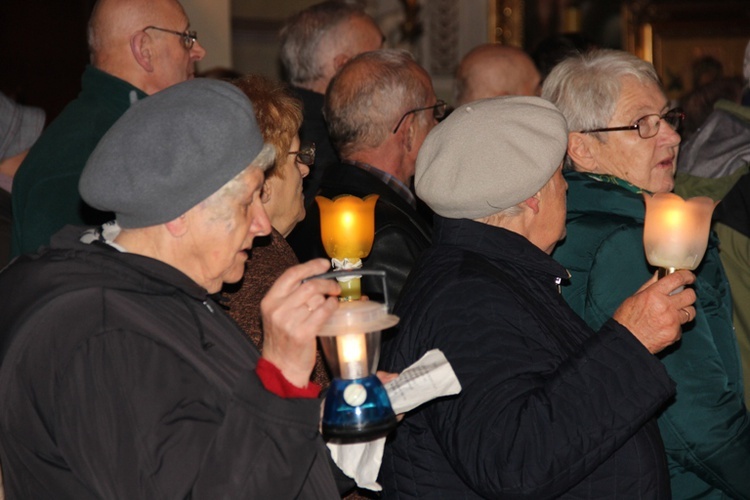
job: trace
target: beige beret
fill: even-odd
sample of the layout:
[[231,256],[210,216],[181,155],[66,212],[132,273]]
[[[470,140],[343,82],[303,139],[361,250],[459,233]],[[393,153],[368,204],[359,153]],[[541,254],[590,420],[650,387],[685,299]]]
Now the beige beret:
[[480,100],[460,106],[428,134],[419,152],[416,165],[415,182],[416,193],[436,213],[444,217],[476,219],[488,216],[515,205],[532,196],[549,180],[563,160],[567,145],[567,126],[565,118],[552,103],[537,97],[508,96]]

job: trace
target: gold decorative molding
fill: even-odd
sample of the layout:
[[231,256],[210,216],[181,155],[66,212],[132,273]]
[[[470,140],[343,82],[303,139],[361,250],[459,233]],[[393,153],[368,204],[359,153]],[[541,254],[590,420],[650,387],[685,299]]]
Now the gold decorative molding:
[[741,75],[745,47],[750,37],[750,1],[670,0],[626,0],[623,5],[623,18],[625,30],[623,43],[626,50],[643,59],[652,62],[664,85],[670,98],[677,98],[692,90],[692,63],[702,57],[711,57],[721,62],[726,76]]

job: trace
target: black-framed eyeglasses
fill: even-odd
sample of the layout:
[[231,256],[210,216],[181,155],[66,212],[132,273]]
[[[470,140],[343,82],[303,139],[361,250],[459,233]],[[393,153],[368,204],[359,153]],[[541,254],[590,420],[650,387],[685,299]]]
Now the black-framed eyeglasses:
[[591,133],[616,131],[637,130],[640,137],[646,139],[653,137],[658,133],[661,121],[665,122],[674,130],[678,129],[685,117],[685,114],[681,108],[674,108],[661,115],[657,114],[652,114],[646,115],[640,118],[632,125],[627,126],[603,128],[582,131],[579,133]]
[[438,100],[435,105],[417,108],[407,111],[401,118],[394,129],[393,134],[397,133],[400,126],[408,115],[410,114],[432,109],[433,111],[433,116],[435,120],[439,120],[445,117],[446,112],[447,108],[447,103],[442,100]]
[[182,32],[171,30],[154,26],[148,26],[142,30],[145,31],[151,29],[168,33],[176,35],[182,37],[182,43],[185,49],[188,50],[192,49],[194,44],[197,39],[197,31],[193,30],[186,30]]
[[315,143],[302,143],[298,151],[291,151],[287,154],[292,155],[296,155],[296,162],[309,166],[314,165],[316,148]]

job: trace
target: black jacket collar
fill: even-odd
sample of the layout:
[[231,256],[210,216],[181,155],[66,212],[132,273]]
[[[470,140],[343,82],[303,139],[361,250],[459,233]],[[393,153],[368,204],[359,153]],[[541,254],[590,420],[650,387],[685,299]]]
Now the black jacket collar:
[[565,268],[540,249],[519,234],[505,229],[467,219],[448,219],[435,214],[434,223],[433,244],[457,246],[481,255],[500,267],[505,263],[509,263],[518,268],[525,269],[532,272],[552,276],[556,279],[566,279],[569,275]]

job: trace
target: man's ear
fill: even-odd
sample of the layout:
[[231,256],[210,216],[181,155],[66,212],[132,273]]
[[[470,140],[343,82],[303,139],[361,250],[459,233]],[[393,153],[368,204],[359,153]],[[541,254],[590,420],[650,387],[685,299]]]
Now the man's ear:
[[417,131],[417,118],[415,113],[410,113],[404,120],[399,131],[400,133],[403,129],[403,140],[407,151],[411,152],[414,146],[415,139]]
[[579,132],[570,132],[569,135],[567,152],[573,163],[583,171],[592,172],[596,169],[597,163],[592,151],[593,143],[596,139],[588,134],[583,134]]
[[152,62],[151,43],[152,39],[145,31],[137,31],[130,39],[130,48],[134,58],[139,65],[147,72],[152,72],[154,68]]
[[182,215],[173,220],[168,222],[164,224],[167,230],[173,237],[178,238],[182,237],[187,233],[189,225],[188,220],[187,214],[182,214]]
[[[414,127],[414,113],[409,113],[400,124],[395,134],[396,139],[398,144],[403,147],[405,151],[411,151],[415,132]],[[391,136],[392,129],[388,131]]]
[[522,202],[532,210],[535,215],[539,212],[539,206],[541,194],[541,190],[534,195]]
[[350,59],[349,55],[343,53],[339,53],[334,57],[333,62],[334,73],[338,72],[339,69]]

